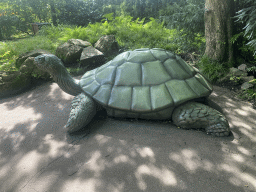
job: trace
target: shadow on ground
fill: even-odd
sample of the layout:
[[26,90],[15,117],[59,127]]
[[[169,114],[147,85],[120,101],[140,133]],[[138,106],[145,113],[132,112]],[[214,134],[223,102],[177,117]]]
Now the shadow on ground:
[[163,122],[126,120],[107,118],[104,113],[99,113],[86,129],[69,136],[62,128],[68,119],[70,104],[73,97],[61,91],[55,83],[48,83],[15,97],[0,100],[0,191],[11,192],[21,191],[28,192],[58,191],[77,192],[81,191],[92,192],[135,192],[144,191],[148,192],[163,191],[168,192],[172,191],[209,192],[223,191],[230,192],[251,192],[256,191],[256,129],[255,125],[256,111],[251,108],[250,104],[232,99],[227,90],[217,87],[210,99],[220,106],[230,122],[232,137],[216,138],[194,130],[180,130],[167,121]]

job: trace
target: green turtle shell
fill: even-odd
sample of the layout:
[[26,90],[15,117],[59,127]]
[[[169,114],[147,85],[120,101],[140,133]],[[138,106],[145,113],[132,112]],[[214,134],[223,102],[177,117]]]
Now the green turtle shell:
[[153,48],[155,49],[137,49],[133,51],[127,51],[117,56],[112,60],[98,68],[87,72],[84,74],[80,81],[80,85],[85,93],[93,98],[97,102],[107,109],[108,115],[113,116],[153,119],[166,119],[171,117],[172,112],[175,107],[187,101],[207,96],[211,94],[212,90],[211,84],[194,68],[188,64],[178,56],[163,49]]

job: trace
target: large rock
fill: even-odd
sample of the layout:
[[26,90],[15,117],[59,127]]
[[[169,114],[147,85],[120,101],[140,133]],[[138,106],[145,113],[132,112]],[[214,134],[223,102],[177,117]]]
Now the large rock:
[[24,53],[19,56],[15,64],[18,69],[19,67],[19,71],[0,71],[0,98],[7,97],[17,94],[21,93],[22,92],[30,87],[32,83],[32,77],[41,78],[46,80],[50,79],[50,75],[47,73],[38,69],[34,64],[34,57],[35,57],[42,54],[47,54],[50,52],[43,50],[35,50],[33,51]]
[[84,66],[88,65],[93,66],[89,68],[91,68],[99,66],[99,65],[104,63],[105,61],[105,57],[103,53],[91,46],[90,47],[84,48],[81,55],[80,60],[81,64]]
[[242,90],[246,90],[251,88],[252,86],[253,88],[253,84],[249,83],[250,82],[246,82],[242,84],[241,87]]
[[37,49],[39,50],[35,50],[21,54],[17,59],[15,63],[16,68],[18,68],[19,69],[24,62],[28,57],[35,57],[42,54],[47,54],[51,53],[45,50]]
[[248,68],[246,64],[242,64],[238,66],[238,69],[242,71],[247,72],[247,68]]
[[232,67],[231,69],[230,67],[230,74],[231,74],[237,77],[243,76],[247,76],[248,75],[247,72],[240,70],[236,68]]
[[56,56],[60,58],[63,62],[65,66],[67,66],[71,64],[76,63],[79,61],[81,54],[84,48],[91,46],[91,43],[78,39],[70,39],[65,43],[59,46],[56,51]]
[[241,80],[245,81],[243,82],[248,82],[254,79],[254,76],[248,76],[244,77],[241,77]]
[[49,73],[46,72],[41,70],[37,67],[34,64],[34,57],[28,57],[22,64],[19,71],[23,74],[25,74],[27,76],[32,77],[30,76],[37,78],[41,78],[46,80],[50,79],[50,77]]
[[8,71],[6,72],[0,71],[0,98],[3,98],[12,96],[20,93],[28,89],[31,85],[31,78],[25,74],[24,74],[19,71]]
[[114,35],[106,35],[102,36],[95,44],[94,47],[104,53],[105,55],[113,53],[118,51],[119,49],[119,47]]

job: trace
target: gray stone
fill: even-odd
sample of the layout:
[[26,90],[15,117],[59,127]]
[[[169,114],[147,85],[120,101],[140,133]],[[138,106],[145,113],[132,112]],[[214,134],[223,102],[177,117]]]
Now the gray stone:
[[102,36],[95,44],[94,47],[99,50],[105,54],[111,54],[113,52],[117,52],[119,50],[119,46],[116,40],[115,41],[115,36],[113,35],[106,35]]
[[100,51],[91,46],[89,47],[87,47],[83,49],[80,59],[81,64],[85,66],[86,65],[95,65],[93,64],[97,65],[101,64],[105,61],[105,57],[103,53]]
[[75,63],[77,63],[79,60],[82,52],[85,47],[91,46],[91,43],[78,39],[70,39],[65,43],[59,46],[56,51],[56,56],[60,58],[63,62],[65,66]]
[[248,82],[254,79],[254,76],[247,76],[245,77],[241,77],[241,81],[242,80],[246,82]]
[[22,92],[30,87],[31,83],[31,78],[28,76],[24,74],[23,74],[19,71],[12,71],[2,72],[1,70],[0,75],[0,98],[2,98],[9,97]]
[[50,52],[45,50],[37,49],[39,50],[35,50],[28,52],[24,53],[20,55],[19,56],[16,61],[15,64],[16,68],[18,68],[18,70],[23,63],[28,57],[35,57],[42,54],[49,54]]
[[238,77],[243,76],[247,76],[248,75],[247,72],[242,71],[236,68],[232,67],[231,69],[230,67],[230,74],[235,76]]
[[242,90],[246,90],[254,86],[250,83],[248,82],[246,82],[242,84],[241,87]]
[[50,79],[50,77],[49,73],[46,72],[41,70],[34,65],[34,57],[28,57],[23,63],[21,66],[19,71],[23,74],[24,74],[28,76],[39,77],[46,80]]
[[240,64],[242,65],[238,66],[238,69],[242,71],[247,72],[246,68],[247,70],[247,65],[245,64]]

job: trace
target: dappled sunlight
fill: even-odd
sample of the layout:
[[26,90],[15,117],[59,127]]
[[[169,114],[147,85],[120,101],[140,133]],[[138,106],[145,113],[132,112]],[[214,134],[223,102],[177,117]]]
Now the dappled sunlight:
[[25,138],[26,137],[19,132],[13,132],[9,134],[7,134],[2,138],[5,139],[9,139],[11,142],[12,150],[14,151],[18,151],[20,147],[21,143]]
[[234,109],[234,113],[235,112],[240,115],[245,116],[246,116],[250,113],[246,111],[241,109]]
[[96,135],[95,138],[101,146],[102,145],[103,145],[111,139],[110,137],[107,137],[103,135]]
[[210,161],[206,160],[202,160],[195,150],[185,149],[184,149],[179,153],[171,153],[169,156],[169,158],[177,163],[182,164],[186,169],[186,170],[191,172],[192,173],[196,171],[198,169],[203,168],[203,169],[208,171],[212,171],[214,166]]
[[[99,177],[102,170],[104,170],[105,166],[106,166],[104,162],[106,161],[102,158],[101,158],[102,156],[100,151],[96,151],[92,153],[90,159],[85,164],[83,168],[83,169],[88,170],[90,170],[94,172],[94,176],[97,177]],[[81,172],[80,174],[82,174]]]
[[219,166],[219,170],[221,170],[225,171],[229,173],[232,173],[232,175],[229,179],[230,182],[235,185],[239,186],[243,185],[247,185],[249,184],[253,186],[256,190],[256,178],[255,174],[250,174],[245,172],[241,170],[233,164],[222,164]]
[[[65,192],[83,192],[87,191],[90,192],[94,192],[98,191],[95,189],[100,186],[101,186],[102,183],[101,180],[93,178],[84,180],[78,177],[74,178],[73,178],[65,182],[61,188],[60,191]],[[114,190],[112,191],[114,192]]]
[[249,156],[253,154],[248,150],[245,148],[241,146],[238,146],[237,149],[243,154],[247,156]]
[[229,121],[233,135],[229,137],[219,138],[207,135],[202,132],[178,129],[169,122],[135,121],[102,118],[96,119],[89,124],[87,128],[76,134],[72,135],[67,134],[62,128],[68,119],[70,103],[73,96],[68,96],[55,85],[47,87],[41,87],[41,91],[36,94],[29,93],[22,95],[23,99],[12,98],[0,104],[0,108],[6,110],[5,119],[0,124],[1,147],[0,154],[0,187],[2,191],[26,192],[31,191],[98,192],[112,191],[117,192],[127,191],[132,192],[143,191],[147,192],[164,191],[201,191],[197,189],[205,189],[205,191],[215,191],[229,189],[233,191],[244,191],[251,192],[256,190],[256,172],[255,155],[256,132],[254,127],[255,123],[253,119],[256,113],[241,102],[241,107],[236,108],[236,102],[227,99],[223,110]]
[[30,173],[35,174],[38,168],[38,167],[43,160],[44,159],[48,158],[45,154],[41,154],[39,153],[35,150],[32,151],[27,153],[23,155],[23,157],[16,162],[15,168],[18,173],[18,170],[20,174]]
[[[167,186],[173,186],[177,185],[177,181],[175,175],[169,168],[164,165],[158,165],[154,150],[148,146],[143,146],[136,144],[132,144],[124,140],[111,137],[99,134],[96,134],[90,142],[91,147],[94,142],[94,147],[97,146],[101,148],[101,150],[92,150],[87,158],[86,163],[81,167],[76,175],[76,177],[82,178],[85,177],[84,182],[93,181],[85,176],[88,174],[93,178],[100,182],[96,183],[101,185],[97,187],[92,185],[96,185],[94,182],[90,182],[91,187],[90,188],[91,191],[105,191],[99,189],[104,189],[107,191],[115,191],[119,192],[124,191],[125,187],[129,182],[136,181],[136,186],[133,187],[139,190],[146,191],[151,188],[151,184],[148,183],[148,178],[150,177],[155,180],[159,181],[159,185]],[[77,179],[68,182],[70,183],[83,182]],[[98,190],[91,190],[96,187]],[[107,184],[105,180],[109,181]]]
[[[73,147],[72,146],[71,144],[67,144],[66,141],[61,141],[55,140],[54,135],[52,134],[47,134],[42,140],[38,148],[38,151],[41,153],[47,153],[47,157],[48,156],[51,158],[55,158],[61,155],[65,155],[67,158],[71,156],[70,151],[67,155],[66,153],[69,147]],[[71,152],[73,153],[79,151],[80,146],[76,146],[72,149],[75,149]]]
[[250,130],[250,131],[254,129],[249,125],[244,122],[238,121],[233,121],[232,124],[234,126],[239,127],[242,132],[242,129]]
[[170,186],[174,186],[177,185],[177,181],[174,173],[169,170],[165,167],[159,168],[152,164],[151,165],[147,165],[143,164],[145,165],[140,165],[137,169],[135,173],[135,177],[137,178],[137,183],[140,189],[144,191],[148,190],[147,189],[147,185],[143,178],[144,177],[149,176],[153,177],[157,179],[164,185]]

